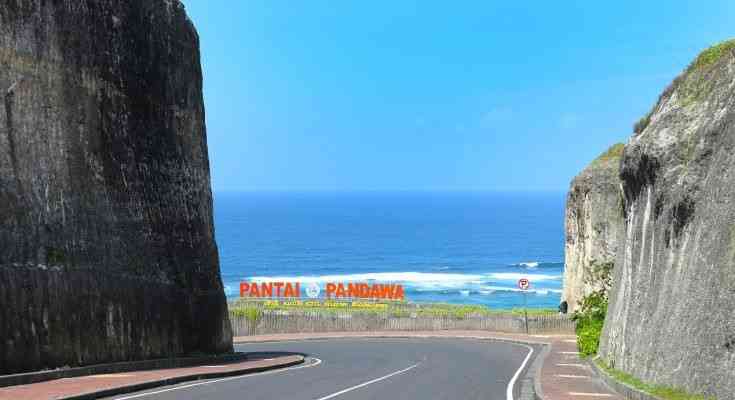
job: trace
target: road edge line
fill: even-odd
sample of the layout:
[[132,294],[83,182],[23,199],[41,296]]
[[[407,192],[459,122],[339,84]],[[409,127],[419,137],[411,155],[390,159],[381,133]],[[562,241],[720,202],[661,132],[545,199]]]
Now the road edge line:
[[525,368],[532,355],[534,354],[534,349],[530,346],[526,344],[520,343],[514,343],[517,345],[522,346],[528,349],[529,351],[523,362],[509,382],[506,391],[506,396],[507,400],[514,400],[513,391],[514,393],[514,387],[517,380],[521,373]]

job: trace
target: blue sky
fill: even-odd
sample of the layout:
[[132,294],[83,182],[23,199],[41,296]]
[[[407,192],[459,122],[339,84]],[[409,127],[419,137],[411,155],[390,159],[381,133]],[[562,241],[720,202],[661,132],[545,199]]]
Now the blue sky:
[[612,143],[627,140],[633,123],[651,107],[660,92],[704,47],[734,36],[735,4],[731,1],[624,1],[608,2],[572,1],[378,1],[183,0],[201,36],[210,158],[214,191],[257,190],[566,190],[571,178]]

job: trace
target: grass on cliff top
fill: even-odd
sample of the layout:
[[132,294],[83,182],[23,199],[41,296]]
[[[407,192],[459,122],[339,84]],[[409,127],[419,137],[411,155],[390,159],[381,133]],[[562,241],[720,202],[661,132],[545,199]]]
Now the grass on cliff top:
[[[327,315],[340,314],[377,314],[401,317],[415,316],[420,317],[441,317],[460,318],[502,315],[523,316],[525,311],[521,308],[503,309],[493,309],[480,305],[467,305],[436,303],[420,303],[390,302],[376,303],[380,307],[349,307],[349,301],[336,301],[326,302],[304,301],[300,304],[292,302],[274,301],[262,301],[246,299],[239,299],[229,303],[229,310],[236,315],[249,316],[256,312],[252,310],[304,313],[315,313]],[[558,310],[550,309],[529,308],[527,312],[529,316],[535,316],[556,315]],[[334,303],[341,303],[345,307],[335,307]]]
[[735,51],[735,39],[730,39],[710,47],[701,52],[689,66],[684,73],[678,76],[674,81],[661,95],[656,105],[644,116],[637,121],[634,125],[634,130],[635,134],[640,134],[649,124],[656,107],[676,89],[681,90],[681,105],[686,106],[694,104],[713,90],[712,84],[713,81],[705,76],[695,73],[717,63],[724,56]]
[[735,39],[731,39],[712,46],[700,53],[688,69],[689,71],[709,66],[717,62],[722,56],[735,49]]
[[593,165],[597,165],[618,159],[620,159],[623,155],[625,145],[622,143],[616,143],[607,150],[592,162]]
[[687,392],[681,389],[657,385],[648,384],[633,376],[624,372],[609,367],[601,360],[599,359],[594,361],[598,367],[617,381],[637,389],[664,400],[717,400],[714,398],[701,395],[695,395]]

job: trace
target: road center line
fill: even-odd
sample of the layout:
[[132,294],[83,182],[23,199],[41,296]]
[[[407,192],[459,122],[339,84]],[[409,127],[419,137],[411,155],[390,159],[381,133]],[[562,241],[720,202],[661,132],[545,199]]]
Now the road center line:
[[226,381],[246,378],[271,374],[280,373],[317,366],[323,362],[317,358],[313,358],[314,362],[307,364],[300,365],[283,369],[278,369],[257,373],[241,375],[236,376],[205,381],[156,391],[115,398],[115,400],[125,400],[139,398],[153,395],[177,390],[186,389],[193,387],[212,384]]
[[518,343],[512,343],[514,344],[525,347],[529,350],[529,352],[525,359],[512,378],[509,383],[506,392],[506,396],[507,400],[514,400],[513,393],[513,389],[516,381],[528,362],[534,352],[533,348],[527,345]]
[[409,367],[389,374],[354,386],[317,399],[315,400],[327,400],[366,386],[371,384],[376,383],[394,376],[404,373],[417,367],[421,363],[417,363]]

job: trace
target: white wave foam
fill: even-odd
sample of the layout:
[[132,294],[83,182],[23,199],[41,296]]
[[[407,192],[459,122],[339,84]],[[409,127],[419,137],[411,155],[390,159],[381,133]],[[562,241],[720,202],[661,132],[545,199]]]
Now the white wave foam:
[[496,292],[522,292],[522,290],[518,288],[513,287],[497,286],[483,286],[482,289],[493,293]]
[[296,281],[304,283],[349,282],[379,281],[389,283],[415,283],[457,285],[480,283],[485,276],[477,274],[428,273],[416,272],[386,272],[384,273],[373,273],[334,275],[312,276],[273,276],[253,277],[248,280],[259,282]]
[[523,266],[529,268],[536,268],[539,266],[539,262],[532,261],[534,262],[522,262],[518,265]]
[[[485,294],[482,292],[487,292],[490,294],[497,292],[522,292],[522,290],[518,288],[514,287],[494,286],[483,286],[479,293]],[[545,288],[541,289],[530,289],[526,292],[541,295],[547,295],[550,293],[562,293],[562,290],[556,289],[550,289]]]
[[516,281],[522,278],[528,278],[533,284],[533,281],[560,280],[562,277],[562,275],[535,274],[522,273],[492,273],[484,275],[492,279],[501,280],[514,280]]
[[[371,273],[311,276],[259,276],[244,279],[255,282],[300,282],[304,284],[313,283],[324,284],[328,282],[364,282],[397,283],[417,291],[424,292],[436,291],[457,290],[477,292],[478,289],[504,291],[520,291],[516,286],[516,282],[523,277],[530,280],[533,288],[534,282],[547,281],[561,281],[562,275],[556,275],[519,273],[498,273],[476,274],[415,272],[380,272],[378,273]],[[495,286],[484,286],[495,284],[499,284]]]

